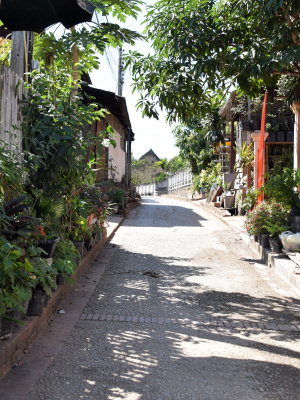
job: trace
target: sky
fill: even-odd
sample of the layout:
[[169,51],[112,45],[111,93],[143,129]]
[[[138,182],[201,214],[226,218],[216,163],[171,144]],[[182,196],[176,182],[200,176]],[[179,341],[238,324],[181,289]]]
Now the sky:
[[[134,158],[138,158],[151,149],[156,153],[159,158],[165,158],[169,159],[175,156],[179,153],[179,149],[175,145],[175,141],[172,132],[172,127],[166,122],[164,113],[160,113],[159,121],[153,118],[142,117],[141,110],[136,110],[136,106],[139,97],[137,93],[132,93],[132,82],[130,72],[126,70],[125,75],[125,81],[123,91],[123,95],[126,99],[128,110],[133,132],[135,133],[135,139],[132,145],[132,149]],[[105,55],[101,59],[100,69],[91,73],[92,82],[95,87],[117,93],[118,49],[109,48]],[[128,28],[137,31],[141,33],[143,29],[142,25],[143,15],[140,15],[137,20],[131,18],[124,24]],[[151,50],[149,44],[139,40],[134,47],[124,47],[125,52],[131,49],[148,54]],[[147,4],[152,4],[155,0],[146,0]]]

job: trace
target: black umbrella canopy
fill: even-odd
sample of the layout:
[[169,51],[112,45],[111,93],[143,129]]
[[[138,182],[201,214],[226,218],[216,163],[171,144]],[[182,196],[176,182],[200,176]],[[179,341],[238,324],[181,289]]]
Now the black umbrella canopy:
[[91,21],[95,6],[88,0],[0,0],[0,19],[9,30],[14,31],[32,31],[40,33],[52,24],[60,22],[67,28],[69,28],[79,23]]
[[51,0],[51,1],[56,12],[59,17],[60,22],[67,28],[69,28],[79,23],[91,21],[92,17],[95,7],[90,1],[86,0]]

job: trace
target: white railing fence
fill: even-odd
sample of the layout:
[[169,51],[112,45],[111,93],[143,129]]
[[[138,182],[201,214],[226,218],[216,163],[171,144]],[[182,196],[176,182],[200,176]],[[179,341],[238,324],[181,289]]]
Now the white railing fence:
[[153,184],[149,184],[141,185],[137,186],[136,189],[137,193],[142,196],[153,196],[157,194],[156,188],[156,184],[154,182]]
[[192,172],[189,170],[184,170],[186,171],[181,171],[167,178],[168,182],[168,192],[171,192],[192,185]]
[[186,171],[181,171],[173,175],[168,176],[165,180],[160,182],[149,184],[140,185],[136,187],[136,192],[142,196],[150,195],[151,196],[161,194],[173,193],[178,190],[185,188],[192,187],[192,174],[190,170],[184,170]]

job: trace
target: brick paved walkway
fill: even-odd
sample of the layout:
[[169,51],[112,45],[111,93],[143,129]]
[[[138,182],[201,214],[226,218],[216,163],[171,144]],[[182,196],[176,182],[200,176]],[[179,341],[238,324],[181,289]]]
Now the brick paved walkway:
[[73,294],[63,306],[66,314],[56,315],[52,324],[23,360],[0,385],[1,400],[239,400],[299,400],[300,364],[300,302],[289,289],[281,284],[267,267],[257,263],[237,233],[232,233],[229,227],[205,212],[189,204],[166,199],[152,198],[144,201],[141,207],[133,211],[87,274],[74,289]]
[[258,331],[266,330],[292,332],[300,332],[300,324],[285,324],[285,325],[273,323],[268,323],[266,324],[257,322],[245,321],[224,321],[211,318],[204,318],[200,320],[194,320],[179,318],[172,318],[161,316],[128,315],[117,315],[96,313],[94,314],[83,314],[80,316],[80,320],[91,321],[128,322],[136,323],[159,324],[172,324],[187,325],[213,327],[223,327],[237,329],[252,329]]

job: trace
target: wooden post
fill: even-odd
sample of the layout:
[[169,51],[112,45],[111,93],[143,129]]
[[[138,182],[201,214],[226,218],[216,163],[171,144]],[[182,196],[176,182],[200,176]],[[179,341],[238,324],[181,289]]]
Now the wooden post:
[[232,120],[231,123],[230,143],[230,173],[234,173],[235,162],[236,160],[235,141],[235,136],[234,131],[235,129],[234,124],[234,120]]
[[[258,154],[260,138],[260,130],[255,130],[251,135],[252,138],[254,143],[254,188],[257,189],[258,187]],[[264,140],[266,140],[269,134],[267,131],[264,136]]]
[[11,70],[21,78],[23,79],[23,77],[25,70],[25,56],[24,39],[24,35],[23,31],[15,31],[17,32],[13,32],[12,39],[12,49],[11,53],[10,66]]
[[10,149],[20,154],[22,151],[22,138],[21,125],[22,121],[21,104],[25,92],[24,87],[24,72],[31,72],[31,60],[32,38],[33,36],[31,32],[15,31],[12,36],[12,48],[10,60],[10,67],[0,66],[0,140],[4,142]]
[[296,102],[294,102],[291,107],[295,115],[294,134],[294,161],[293,166],[294,164],[294,169],[296,170],[300,168],[300,101]]
[[251,164],[248,164],[246,168],[247,168],[247,188],[251,188],[252,186],[252,179],[251,175],[252,169]]

